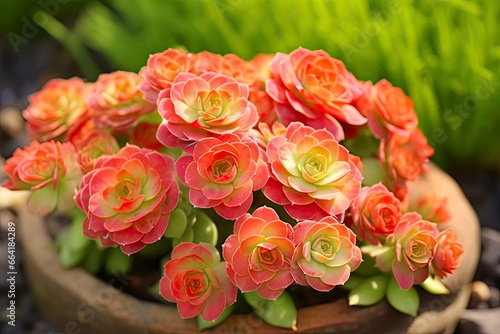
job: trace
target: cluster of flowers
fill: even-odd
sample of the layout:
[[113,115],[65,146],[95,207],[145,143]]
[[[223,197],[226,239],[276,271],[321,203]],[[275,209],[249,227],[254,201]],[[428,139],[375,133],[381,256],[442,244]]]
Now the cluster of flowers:
[[[288,54],[260,55],[248,62],[234,55],[223,56],[206,52],[195,54],[173,49],[152,55],[139,74],[121,71],[101,75],[95,83],[86,83],[78,78],[51,81],[30,98],[30,105],[24,112],[29,133],[34,140],[30,146],[16,151],[4,168],[9,179],[4,186],[10,189],[33,190],[28,205],[34,213],[45,215],[57,209],[65,210],[75,203],[86,214],[83,233],[109,247],[119,246],[124,253],[132,254],[162,238],[169,224],[177,224],[169,216],[184,195],[195,208],[212,209],[224,220],[235,220],[233,233],[222,244],[223,263],[213,244],[183,242],[173,249],[160,285],[160,292],[168,301],[177,302],[179,313],[186,318],[198,315],[208,321],[215,320],[227,306],[235,302],[238,288],[243,292],[256,291],[264,299],[275,299],[294,282],[323,292],[345,283],[362,261],[361,245],[381,246],[376,261],[379,270],[393,273],[402,289],[421,283],[432,274],[442,279],[457,268],[463,249],[452,230],[439,231],[438,224],[448,218],[444,200],[431,197],[422,198],[416,203],[410,202],[408,185],[424,173],[433,150],[417,126],[417,117],[410,97],[384,79],[374,84],[357,80],[340,61],[323,52],[300,48]],[[378,149],[358,156],[351,154],[341,141],[354,141],[360,138],[375,143]],[[380,183],[362,187],[363,176],[372,172],[362,162],[376,160]],[[257,192],[263,195],[269,205],[252,209]],[[179,150],[181,157],[166,154],[167,148]],[[284,208],[287,217],[279,217],[280,207]]]

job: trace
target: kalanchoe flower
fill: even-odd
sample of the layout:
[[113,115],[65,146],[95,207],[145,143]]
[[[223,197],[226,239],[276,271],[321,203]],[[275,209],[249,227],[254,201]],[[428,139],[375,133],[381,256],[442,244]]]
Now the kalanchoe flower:
[[415,211],[419,213],[424,219],[436,223],[442,223],[446,222],[451,218],[450,213],[448,209],[446,197],[439,197],[433,194],[424,194],[415,201],[411,202],[409,211]]
[[107,247],[120,245],[123,252],[129,254],[137,252],[146,246],[159,240],[163,235],[169,222],[170,213],[177,204],[179,196],[179,189],[174,177],[174,163],[172,158],[157,152],[131,145],[127,145],[116,154],[99,158],[93,170],[84,177],[79,191],[75,197],[76,204],[87,216],[84,221],[84,234],[91,239],[99,239],[102,245]]
[[190,60],[191,56],[187,51],[174,49],[168,49],[162,52],[150,55],[147,62],[147,65],[142,68],[139,74],[144,78],[144,81],[139,84],[138,89],[144,93],[144,99],[152,103],[156,103],[159,92],[165,89],[169,91],[176,76],[180,73],[189,71],[191,64]]
[[271,177],[262,191],[271,201],[283,206],[288,214],[296,220],[313,219],[318,220],[328,215],[338,216],[343,220],[343,215],[359,192],[361,187],[362,175],[353,162],[347,150],[337,142],[331,133],[326,130],[315,130],[298,122],[294,122],[289,125],[284,136],[275,137],[270,140],[267,149],[267,154],[271,170]]
[[67,210],[74,206],[72,199],[74,192],[82,177],[81,172],[75,158],[76,153],[74,146],[70,143],[62,143],[53,141],[41,143],[33,141],[30,145],[22,149],[17,149],[11,158],[7,160],[3,170],[9,179],[2,185],[11,190],[31,190],[32,193],[28,201],[28,207],[31,212],[39,216],[45,216],[52,212],[57,208],[61,210]]
[[143,99],[143,93],[137,88],[143,80],[141,76],[133,72],[118,71],[108,74],[101,74],[94,86],[93,91],[87,96],[87,105],[95,111],[93,119],[97,127],[101,129],[111,130],[117,133],[123,133],[132,127],[140,117],[151,112],[155,109],[155,105]]
[[278,104],[277,113],[282,123],[286,125],[294,121],[300,121],[306,125],[319,129],[326,127],[339,140],[344,139],[344,134],[339,121],[354,125],[361,125],[367,122],[366,118],[352,105],[363,93],[362,86],[351,73],[347,71],[343,63],[321,50],[313,51],[300,48],[287,55],[278,52],[270,64],[272,76],[266,83],[266,91]]
[[293,239],[296,246],[293,257],[293,265],[291,272],[296,282],[301,285],[310,286],[319,291],[330,291],[334,286],[344,284],[350,276],[350,272],[356,270],[362,261],[362,257],[360,249],[356,245],[356,237],[354,233],[344,225],[339,223],[332,217],[326,217],[318,222],[309,220],[300,222],[293,227]]
[[227,263],[227,271],[229,276],[242,292],[257,291],[262,298],[269,299],[276,299],[286,287],[295,282],[290,272],[292,258],[294,250],[294,246],[291,239],[292,233],[291,225],[282,221],[273,209],[266,207],[260,207],[251,215],[247,213],[237,219],[234,225],[234,234],[228,237],[223,245],[223,256]]
[[393,234],[389,235],[386,240],[385,246],[390,248],[376,259],[377,265],[381,270],[387,272],[392,271],[399,285],[403,289],[409,289],[415,284],[419,284],[425,281],[429,275],[429,267],[434,257],[437,239],[439,232],[435,224],[421,219],[421,216],[414,212],[410,212],[403,215],[401,219],[396,226]]
[[428,161],[435,151],[427,144],[427,140],[420,129],[416,128],[409,136],[404,136],[397,133],[391,134],[388,139],[382,139],[380,144],[379,157],[381,164],[387,169],[389,177],[395,180],[399,178],[406,181],[414,181],[418,179],[420,175],[426,172],[428,168]]
[[219,68],[219,64],[222,58],[221,54],[215,54],[207,51],[203,51],[196,54],[191,54],[191,62],[189,72],[198,75],[208,72],[217,72]]
[[277,120],[275,108],[276,110],[276,102],[264,91],[254,89],[250,91],[249,97],[249,101],[256,106],[259,118],[259,122],[264,122],[271,125]]
[[81,169],[84,174],[89,173],[93,169],[98,158],[104,155],[111,155],[117,153],[120,149],[120,148],[115,138],[110,134],[106,132],[98,130],[95,130],[89,134],[85,141],[81,142],[77,150],[77,161]]
[[257,128],[254,128],[249,131],[249,136],[256,141],[261,148],[265,150],[267,146],[270,139],[275,137],[284,135],[287,128],[282,124],[276,121],[272,124],[272,128],[267,123],[261,122],[258,124]]
[[32,138],[41,142],[51,140],[62,140],[68,130],[76,126],[81,122],[90,117],[91,113],[85,104],[85,98],[90,89],[91,85],[86,83],[80,78],[75,77],[67,80],[61,79],[53,79],[46,83],[40,91],[30,96],[29,100],[30,104],[28,108],[24,110],[23,115],[27,121],[27,130]]
[[171,259],[164,265],[164,275],[160,281],[160,293],[166,300],[177,303],[177,308],[182,318],[191,318],[200,314],[204,321],[215,321],[221,314],[226,306],[230,306],[236,301],[237,289],[226,274],[226,262],[220,262],[220,255],[214,246],[206,243],[195,244],[190,242],[184,242],[175,247],[171,255]]
[[363,187],[358,196],[353,202],[350,210],[351,214],[352,224],[348,224],[356,234],[359,239],[364,240],[375,245],[381,245],[387,236],[393,232],[402,215],[402,211],[401,202],[383,185],[380,183],[370,187]]
[[391,83],[384,79],[378,82],[368,90],[363,97],[358,103],[359,108],[368,119],[368,125],[377,138],[384,138],[388,137],[389,133],[398,133],[403,136],[409,136],[417,126],[418,121],[416,113],[414,109],[412,100],[403,92],[401,88],[393,87]]
[[451,274],[455,270],[457,269],[460,263],[460,258],[464,251],[462,244],[459,241],[455,231],[448,229],[443,231],[438,235],[436,248],[434,257],[432,261],[432,267],[435,275],[441,279]]
[[159,124],[157,124],[146,122],[139,122],[134,128],[130,137],[130,143],[139,146],[147,148],[154,150],[160,150],[165,147],[160,143],[156,137],[157,129],[158,131]]
[[227,54],[222,56],[216,64],[217,68],[216,72],[220,73],[233,78],[239,82],[247,85],[251,87],[256,83],[258,76],[257,69],[253,63],[248,62],[233,54]]
[[261,151],[255,142],[250,139],[242,141],[237,135],[228,134],[217,138],[205,138],[199,141],[194,147],[193,156],[185,156],[178,159],[176,163],[176,171],[181,182],[190,188],[189,193],[190,202],[196,207],[205,208],[214,208],[219,215],[226,219],[236,219],[247,212],[253,202],[253,192],[262,188],[269,177],[267,166],[261,157]]
[[199,76],[189,73],[184,73],[177,76],[170,92],[162,91],[159,96],[158,103],[158,109],[163,121],[159,128],[157,138],[167,147],[182,147],[206,137],[214,136],[230,133],[240,133],[244,134],[258,122],[258,116],[255,106],[248,101],[249,89],[247,85],[238,82],[234,79],[218,73],[209,72]]

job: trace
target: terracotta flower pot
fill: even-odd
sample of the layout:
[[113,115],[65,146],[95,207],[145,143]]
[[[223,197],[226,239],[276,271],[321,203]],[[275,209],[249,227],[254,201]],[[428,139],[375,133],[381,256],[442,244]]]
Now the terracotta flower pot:
[[[115,278],[108,282],[99,280],[80,268],[68,270],[62,268],[53,242],[42,219],[30,215],[24,209],[20,214],[19,232],[25,256],[24,264],[33,295],[42,314],[64,333],[156,333],[190,333],[197,332],[196,320],[182,320],[174,307],[139,300],[120,291],[127,283],[126,279]],[[298,310],[298,332],[361,333],[435,333],[452,332],[469,299],[470,291],[469,284],[474,274],[480,251],[479,225],[476,215],[460,189],[452,179],[434,165],[431,169],[415,186],[414,192],[428,191],[447,196],[452,217],[448,225],[456,230],[465,249],[461,264],[454,274],[444,281],[453,293],[436,296],[422,292],[419,314],[416,318],[404,315],[392,309],[385,300],[371,307],[349,307],[346,299]],[[268,326],[255,315],[233,315],[220,326],[206,332],[223,333],[288,333],[293,331]]]

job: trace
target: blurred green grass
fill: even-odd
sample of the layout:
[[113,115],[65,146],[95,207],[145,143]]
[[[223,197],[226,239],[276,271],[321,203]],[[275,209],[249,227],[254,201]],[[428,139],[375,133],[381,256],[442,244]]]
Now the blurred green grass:
[[250,60],[256,53],[289,52],[300,46],[312,49],[323,49],[346,63],[347,68],[360,79],[376,81],[385,77],[413,98],[420,121],[420,126],[436,150],[435,161],[447,169],[469,165],[500,170],[500,111],[500,1],[496,0],[349,0],[109,0],[110,7],[98,2],[89,3],[76,25],[74,32],[83,43],[103,54],[114,68],[135,71],[145,64],[149,54],[161,51],[169,47],[183,47],[193,52],[208,51],[224,54],[233,53]]

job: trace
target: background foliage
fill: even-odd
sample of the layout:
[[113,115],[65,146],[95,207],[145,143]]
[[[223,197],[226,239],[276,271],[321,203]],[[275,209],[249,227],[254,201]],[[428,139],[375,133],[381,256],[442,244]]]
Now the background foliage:
[[[282,0],[110,0],[103,2],[88,2],[72,30],[72,37],[102,54],[109,61],[110,68],[137,71],[144,65],[149,54],[161,51],[169,47],[182,47],[192,52],[209,51],[223,54],[233,53],[250,60],[256,53],[288,52],[300,46],[312,49],[323,49],[346,63],[347,68],[361,79],[376,81],[386,78],[413,98],[421,127],[436,150],[435,160],[447,169],[479,164],[483,167],[500,171],[500,136],[497,132],[500,119],[500,0]],[[87,77],[91,80],[94,75],[90,70]]]

